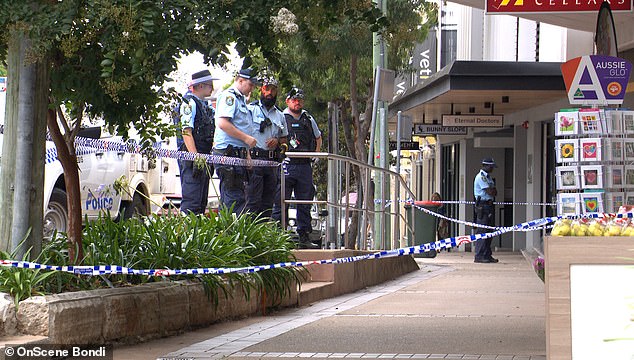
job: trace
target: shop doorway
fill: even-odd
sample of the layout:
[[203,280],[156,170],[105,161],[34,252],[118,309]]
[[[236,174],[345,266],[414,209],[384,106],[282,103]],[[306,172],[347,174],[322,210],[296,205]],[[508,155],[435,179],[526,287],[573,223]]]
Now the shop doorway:
[[[441,186],[440,191],[442,199],[445,200],[455,201],[459,200],[459,191],[458,170],[460,145],[456,143],[452,144],[442,145],[440,173],[440,182]],[[458,204],[445,204],[446,208],[446,216],[454,219],[458,218]],[[449,230],[450,236],[455,236],[457,233],[457,224],[454,222],[450,222]]]

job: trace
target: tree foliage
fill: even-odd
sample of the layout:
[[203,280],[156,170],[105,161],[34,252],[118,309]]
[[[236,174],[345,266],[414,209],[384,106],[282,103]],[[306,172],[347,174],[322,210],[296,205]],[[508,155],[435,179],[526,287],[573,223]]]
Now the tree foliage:
[[[66,0],[62,1],[32,0],[19,2],[2,0],[0,4],[0,60],[6,61],[9,49],[9,38],[17,33],[26,34],[29,40],[28,60],[47,64],[50,69],[50,79],[41,85],[50,95],[48,118],[49,130],[58,150],[58,157],[63,166],[67,185],[75,184],[68,190],[70,252],[81,243],[81,210],[74,139],[84,116],[104,118],[105,122],[124,136],[131,124],[140,132],[143,144],[151,144],[156,138],[170,134],[170,128],[159,120],[162,110],[170,97],[161,88],[168,75],[175,69],[179,56],[195,51],[201,52],[206,62],[223,65],[232,45],[242,57],[248,57],[250,51],[256,48],[272,60],[276,58],[275,37],[261,36],[268,30],[271,16],[276,14],[280,2],[259,0],[246,2],[205,0]],[[16,119],[6,119],[27,127],[33,119]],[[7,69],[10,74],[19,74],[20,66]],[[4,215],[10,214],[12,209],[2,209]],[[61,112],[62,104],[68,112]]]
[[[341,108],[340,124],[341,144],[349,156],[365,162],[367,158],[367,141],[372,111],[373,71],[373,32],[379,31],[387,44],[389,68],[401,72],[412,71],[409,67],[410,56],[415,44],[424,40],[428,30],[434,23],[437,16],[435,4],[421,0],[391,0],[387,1],[388,11],[385,15],[368,1],[359,0],[342,2],[325,1],[316,3],[315,8],[294,7],[290,9],[298,26],[297,34],[287,36],[280,41],[279,52],[285,55],[278,69],[284,86],[294,84],[304,88],[308,97],[305,105],[316,115],[321,129],[327,128],[326,102],[333,102]],[[315,182],[320,185],[320,193],[325,195],[326,171],[315,171]],[[359,170],[355,169],[356,188],[360,195],[363,191]],[[354,248],[355,244],[350,242],[347,247]]]
[[[388,19],[368,0],[355,0],[343,2],[328,0],[256,1],[208,0],[28,0],[22,1],[0,0],[0,61],[6,61],[9,37],[16,32],[26,33],[31,44],[27,59],[48,64],[50,77],[48,84],[41,84],[50,94],[48,122],[67,180],[78,183],[74,138],[84,116],[102,118],[123,136],[132,124],[142,136],[142,145],[171,133],[171,128],[158,120],[171,96],[162,90],[162,84],[176,67],[178,57],[196,51],[203,53],[205,62],[222,65],[228,61],[229,48],[233,46],[249,66],[254,60],[253,54],[261,54],[268,64],[285,75],[283,84],[297,83],[309,89],[309,94],[322,102],[339,99],[345,102],[355,101],[356,94],[351,94],[344,80],[350,76],[351,59],[359,58],[359,75],[354,80],[361,90],[361,98],[367,97],[371,72],[371,31],[382,31],[397,53],[408,48],[409,36],[417,39],[424,34],[424,29],[419,27],[424,1],[390,0],[401,8],[391,17],[399,18],[399,22]],[[81,211],[78,188],[68,190],[70,216],[76,221],[69,226],[69,237],[74,244],[80,244],[81,230]],[[296,27],[276,28],[283,7],[298,18]],[[358,113],[352,113],[350,117],[358,119]],[[8,68],[9,73],[20,70]],[[63,104],[67,112],[60,111]]]

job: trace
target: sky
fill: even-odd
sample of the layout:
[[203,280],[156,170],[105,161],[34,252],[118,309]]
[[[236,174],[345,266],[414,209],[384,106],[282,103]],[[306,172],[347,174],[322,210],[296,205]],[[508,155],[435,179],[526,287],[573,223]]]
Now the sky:
[[215,97],[216,93],[232,82],[235,74],[240,68],[242,64],[242,60],[234,51],[229,55],[230,61],[225,68],[218,66],[208,66],[204,63],[202,53],[195,52],[189,55],[182,57],[179,61],[178,69],[170,76],[175,82],[165,84],[167,87],[172,86],[179,92],[184,93],[187,89],[187,83],[191,78],[191,74],[207,69],[211,72],[212,76],[216,77],[220,80],[213,81],[215,90],[211,97]]

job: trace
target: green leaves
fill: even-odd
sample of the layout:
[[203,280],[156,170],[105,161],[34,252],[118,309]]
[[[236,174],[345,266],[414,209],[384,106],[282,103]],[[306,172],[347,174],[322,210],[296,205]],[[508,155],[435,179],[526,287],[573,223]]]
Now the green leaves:
[[[218,214],[213,213],[208,217],[176,214],[115,222],[108,216],[86,224],[83,239],[85,259],[81,262],[85,265],[117,265],[138,269],[181,269],[215,267],[240,267],[285,262],[294,260],[292,253],[293,245],[288,234],[279,229],[277,224],[246,214],[237,216],[224,209]],[[10,293],[17,302],[36,294],[74,290],[83,290],[105,287],[126,286],[154,281],[189,279],[201,281],[210,295],[218,293],[218,288],[226,291],[231,283],[241,287],[248,297],[251,291],[265,291],[269,296],[281,300],[297,282],[301,282],[304,270],[292,269],[278,269],[249,274],[241,274],[193,276],[176,276],[163,279],[151,277],[120,275],[105,275],[101,277],[82,277],[67,273],[13,268],[0,268],[0,290]],[[54,265],[65,265],[69,263],[65,249],[67,239],[64,234],[55,235],[43,250],[39,262]],[[15,254],[0,253],[2,259],[14,259]],[[23,260],[28,261],[28,253]]]

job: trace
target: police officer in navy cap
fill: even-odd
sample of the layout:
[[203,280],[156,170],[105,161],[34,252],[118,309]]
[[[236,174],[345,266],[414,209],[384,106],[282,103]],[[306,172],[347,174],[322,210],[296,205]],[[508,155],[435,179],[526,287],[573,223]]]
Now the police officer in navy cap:
[[[475,211],[476,215],[476,223],[481,225],[494,226],[495,218],[495,209],[494,202],[497,191],[495,181],[490,175],[497,166],[493,158],[484,158],[481,163],[482,168],[475,177],[474,182]],[[497,263],[498,259],[493,258],[491,247],[492,238],[488,238],[479,240],[475,242],[475,257],[474,262],[479,263]],[[486,233],[490,229],[478,228],[478,233]]]
[[[216,127],[214,139],[214,154],[241,159],[250,159],[249,149],[254,148],[257,142],[252,135],[252,114],[247,107],[247,97],[258,83],[257,74],[253,69],[248,68],[239,70],[235,78],[233,85],[218,96],[216,103]],[[245,183],[247,179],[246,167],[230,164],[224,165],[216,165],[216,169],[220,182],[220,198],[221,206],[228,208],[233,208],[233,212],[239,214],[244,210],[246,204]]]
[[[288,133],[284,116],[281,110],[277,107],[276,103],[278,92],[278,81],[272,76],[266,75],[261,78],[260,99],[249,104],[253,117],[253,136],[256,140],[256,146],[249,151],[252,159],[275,161],[281,161],[286,148],[286,137]],[[246,187],[247,203],[246,207],[248,211],[261,214],[265,217],[271,217],[271,213],[279,179],[280,168],[269,166],[255,166],[247,170],[248,180]]]
[[[288,93],[286,99],[287,108],[284,110],[284,114],[288,131],[288,150],[295,152],[319,152],[322,144],[321,133],[313,117],[304,108],[304,91],[294,86]],[[285,189],[279,189],[284,192],[285,199],[290,199],[292,191],[296,200],[313,200],[315,193],[311,163],[311,158],[292,158],[286,166],[285,179]],[[308,235],[312,230],[310,208],[311,204],[297,204],[297,232],[299,236],[299,248],[316,248],[320,246],[311,242]],[[273,219],[280,221],[281,217],[280,195],[276,197],[273,212]],[[285,211],[289,210],[287,205]]]
[[[213,78],[208,69],[192,74],[192,79],[188,84],[188,91],[183,97],[183,101],[180,105],[179,114],[179,120],[181,128],[181,134],[178,139],[179,150],[193,153],[210,154],[212,149],[214,133],[214,113],[212,108],[208,106],[205,100],[213,91]],[[182,193],[180,210],[185,213],[191,212],[197,214],[204,214],[208,200],[209,182],[214,170],[213,166],[200,158],[195,161],[183,160],[178,160]]]

